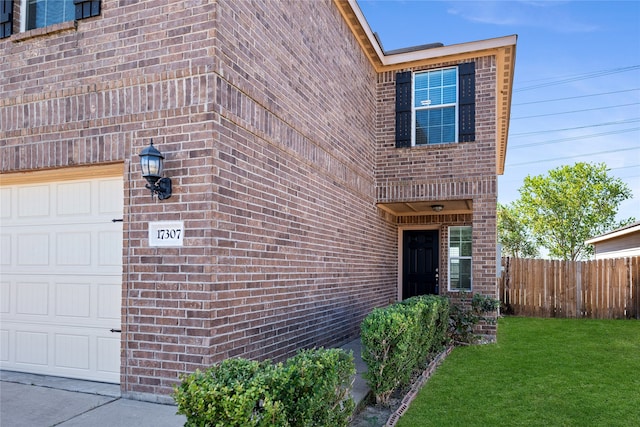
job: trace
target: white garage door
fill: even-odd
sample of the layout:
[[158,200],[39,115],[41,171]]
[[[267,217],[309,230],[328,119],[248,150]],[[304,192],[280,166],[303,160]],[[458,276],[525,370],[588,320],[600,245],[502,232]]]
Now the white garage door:
[[120,178],[83,179],[16,185],[1,185],[0,190],[0,365],[2,369],[118,383],[120,372],[120,334],[109,330],[121,328],[122,223],[111,220],[123,218],[123,182]]

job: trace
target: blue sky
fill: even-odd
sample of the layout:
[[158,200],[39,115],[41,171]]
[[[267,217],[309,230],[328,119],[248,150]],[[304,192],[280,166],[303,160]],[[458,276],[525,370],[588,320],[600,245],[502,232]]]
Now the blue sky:
[[508,203],[520,197],[518,191],[527,175],[546,174],[550,169],[579,162],[604,162],[610,169],[609,173],[625,182],[633,192],[633,199],[620,204],[619,219],[635,216],[640,221],[640,1],[442,1],[410,0],[357,0],[373,32],[378,34],[386,51],[440,41],[447,45],[517,34],[518,38],[508,150],[504,175],[499,177],[499,202]]

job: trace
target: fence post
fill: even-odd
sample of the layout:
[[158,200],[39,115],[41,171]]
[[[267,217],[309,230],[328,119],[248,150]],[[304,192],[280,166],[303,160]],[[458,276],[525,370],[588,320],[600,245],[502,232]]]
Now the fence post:
[[582,263],[578,262],[576,266],[575,282],[576,284],[576,318],[584,316],[584,312],[582,304]]
[[633,294],[631,303],[631,307],[633,307],[635,312],[631,315],[633,316],[634,314],[636,319],[640,319],[640,257],[633,257],[630,262],[631,266],[631,273],[629,274],[630,284],[629,288],[632,290]]

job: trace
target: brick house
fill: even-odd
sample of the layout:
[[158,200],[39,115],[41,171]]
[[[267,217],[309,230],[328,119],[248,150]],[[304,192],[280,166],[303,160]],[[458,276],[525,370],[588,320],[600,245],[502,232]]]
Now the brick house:
[[[124,397],[164,402],[180,375],[232,356],[283,359],[302,347],[338,345],[358,335],[360,322],[371,309],[417,294],[437,293],[457,299],[465,290],[497,297],[496,264],[497,177],[504,169],[515,55],[515,36],[448,46],[430,45],[391,52],[383,51],[354,0],[242,2],[228,0],[154,1],[76,0],[31,2],[0,0],[0,79],[1,311],[0,366],[5,369],[119,383]],[[164,175],[172,180],[173,195],[164,201],[152,197],[141,174],[138,154],[151,143],[165,155]],[[172,227],[183,235],[166,246],[158,240],[159,227]],[[495,326],[484,325],[484,334],[495,334]]]

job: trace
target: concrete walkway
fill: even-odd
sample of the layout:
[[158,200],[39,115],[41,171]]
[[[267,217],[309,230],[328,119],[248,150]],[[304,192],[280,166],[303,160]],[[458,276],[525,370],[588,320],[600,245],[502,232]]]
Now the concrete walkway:
[[[77,380],[4,371],[0,371],[0,427],[49,427],[53,426],[74,427],[174,427],[183,426],[187,418],[176,414],[176,406],[152,403],[121,398],[119,385]],[[370,392],[361,374],[366,371],[366,365],[362,362],[360,341],[359,339],[342,346],[343,350],[353,350],[357,373],[354,382],[352,394],[358,406]]]

